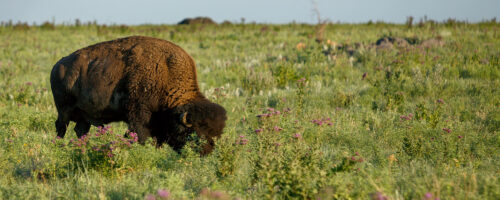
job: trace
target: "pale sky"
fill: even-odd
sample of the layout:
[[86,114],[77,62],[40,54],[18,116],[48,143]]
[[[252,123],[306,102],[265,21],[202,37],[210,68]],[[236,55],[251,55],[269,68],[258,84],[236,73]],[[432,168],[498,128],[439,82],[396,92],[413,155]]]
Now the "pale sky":
[[[208,16],[218,22],[226,20],[238,23],[243,16],[247,22],[268,23],[288,23],[294,21],[298,22],[313,23],[317,21],[313,11],[313,5],[312,0],[249,0],[245,1],[235,0],[104,0],[0,0],[0,21],[27,22],[40,24],[44,22],[53,20],[57,23],[73,23],[77,18],[84,22],[96,20],[100,24],[127,24],[131,25],[140,24],[174,24],[187,17]],[[379,20],[396,23],[405,23],[407,16],[414,16],[416,21],[426,15],[430,19],[441,21],[450,18],[475,22],[496,17],[500,22],[500,0],[316,0],[322,18],[335,22],[342,22],[355,23]]]

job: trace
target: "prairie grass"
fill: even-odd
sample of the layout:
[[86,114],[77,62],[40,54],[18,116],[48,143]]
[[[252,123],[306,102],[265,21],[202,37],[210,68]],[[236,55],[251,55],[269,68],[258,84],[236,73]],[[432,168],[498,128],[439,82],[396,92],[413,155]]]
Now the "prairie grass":
[[[143,199],[147,197],[178,199],[385,199],[500,199],[500,62],[500,40],[498,23],[450,24],[421,23],[417,26],[378,23],[353,25],[349,24],[324,25],[323,41],[316,42],[316,26],[300,24],[276,25],[249,24],[245,25],[189,26],[144,25],[140,26],[104,26],[95,24],[67,26],[45,24],[39,27],[0,26],[0,199]],[[213,153],[201,159],[196,152],[197,145],[196,136],[178,155],[169,147],[156,148],[150,143],[145,145],[127,144],[132,138],[120,137],[128,129],[125,123],[114,123],[104,130],[93,127],[84,148],[77,145],[72,122],[64,139],[56,139],[54,124],[56,117],[49,81],[50,70],[56,61],[78,49],[99,42],[131,35],[145,35],[169,40],[181,46],[195,59],[201,90],[210,99],[224,106],[228,112],[227,126]],[[445,44],[425,48],[417,45],[380,50],[369,46],[382,36],[417,38],[422,40],[439,37]],[[350,53],[336,46],[353,46],[357,47]],[[108,146],[113,142],[123,141],[118,146]]]

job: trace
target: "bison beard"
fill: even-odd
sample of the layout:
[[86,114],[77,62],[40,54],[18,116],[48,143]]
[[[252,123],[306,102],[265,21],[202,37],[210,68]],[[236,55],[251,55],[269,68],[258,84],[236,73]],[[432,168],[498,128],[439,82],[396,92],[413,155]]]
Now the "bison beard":
[[207,141],[203,146],[200,153],[204,155],[210,153],[214,147],[214,138],[220,137],[225,126],[226,112],[224,108],[207,100],[199,90],[197,81],[195,64],[193,60],[186,52],[176,45],[168,41],[147,37],[135,36],[99,43],[79,50],[59,60],[52,69],[50,79],[54,100],[58,113],[58,117],[55,124],[59,138],[64,136],[70,120],[76,122],[74,130],[79,138],[88,132],[91,125],[98,126],[112,122],[121,121],[128,123],[130,130],[138,133],[140,143],[144,143],[148,137],[154,137],[159,145],[166,143],[178,152],[186,144],[188,136],[193,132]]

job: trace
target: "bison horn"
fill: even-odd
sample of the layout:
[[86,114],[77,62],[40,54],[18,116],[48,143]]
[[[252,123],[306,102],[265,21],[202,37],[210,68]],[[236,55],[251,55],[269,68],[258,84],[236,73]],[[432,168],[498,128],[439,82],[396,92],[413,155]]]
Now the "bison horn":
[[180,117],[183,124],[187,127],[192,127],[192,124],[189,124],[187,121],[187,114],[189,113],[185,112],[184,112]]

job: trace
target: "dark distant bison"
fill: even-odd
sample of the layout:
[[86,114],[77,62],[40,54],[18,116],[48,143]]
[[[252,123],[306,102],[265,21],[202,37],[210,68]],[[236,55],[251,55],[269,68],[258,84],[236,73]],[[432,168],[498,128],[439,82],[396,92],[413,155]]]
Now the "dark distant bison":
[[206,154],[212,152],[214,145],[214,137],[219,137],[222,133],[225,126],[226,112],[224,108],[206,99],[199,89],[197,82],[195,63],[191,57],[180,47],[168,41],[147,37],[135,36],[99,43],[79,50],[63,58],[56,63],[52,70],[50,78],[51,86],[58,115],[55,125],[59,137],[64,137],[69,122],[73,121],[77,123],[74,129],[79,138],[88,132],[91,125],[98,126],[112,122],[121,121],[128,123],[130,130],[138,133],[139,142],[143,143],[149,137],[155,137],[158,144],[167,143],[178,152],[187,142],[188,135],[195,131],[199,137],[208,141],[202,147],[201,154]]
[[195,18],[186,18],[178,23],[179,25],[183,25],[200,24],[217,24],[211,18],[207,17],[197,17]]

